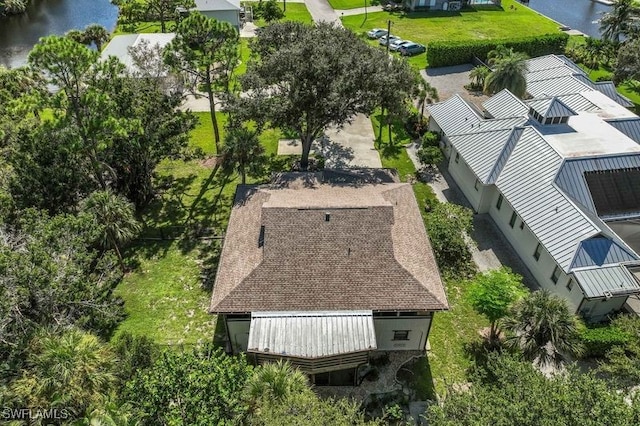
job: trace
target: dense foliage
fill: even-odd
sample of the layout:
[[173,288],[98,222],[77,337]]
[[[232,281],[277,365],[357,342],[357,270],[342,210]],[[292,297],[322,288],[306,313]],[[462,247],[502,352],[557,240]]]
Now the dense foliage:
[[478,57],[482,60],[486,59],[489,52],[500,45],[512,48],[516,51],[525,53],[531,57],[540,56],[553,53],[558,54],[564,53],[568,37],[565,33],[561,33],[541,36],[517,39],[495,40],[472,40],[460,42],[458,41],[437,41],[429,43],[427,47],[427,61],[430,67],[438,67],[471,63],[474,57]]
[[527,363],[496,354],[491,354],[486,365],[477,367],[470,378],[471,384],[468,389],[460,390],[450,389],[446,397],[440,404],[431,406],[427,414],[429,424],[458,426],[473,425],[557,425],[596,426],[607,424],[622,426],[639,424],[640,420],[640,404],[634,399],[631,405],[625,399],[627,395],[614,391],[603,381],[590,374],[583,374],[574,369],[570,369],[565,373],[548,378]]
[[472,211],[462,206],[448,203],[439,203],[427,215],[426,224],[430,240],[439,266],[445,272],[460,276],[464,276],[470,273],[471,256],[467,243],[467,239],[473,228],[472,217]]

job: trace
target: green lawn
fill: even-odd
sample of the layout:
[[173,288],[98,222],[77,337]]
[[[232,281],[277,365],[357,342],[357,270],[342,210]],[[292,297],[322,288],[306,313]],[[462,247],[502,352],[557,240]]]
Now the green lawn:
[[[386,28],[388,19],[392,21],[391,33],[406,39],[427,45],[430,41],[443,40],[468,40],[497,38],[502,39],[518,37],[539,35],[558,32],[558,25],[552,21],[523,6],[514,0],[503,0],[502,8],[492,7],[484,7],[468,8],[459,12],[436,11],[432,12],[419,12],[403,14],[387,12],[381,12],[369,13],[366,21],[364,15],[358,15],[346,16],[342,18],[344,26],[363,36],[369,30],[375,28]],[[426,65],[425,55],[418,55],[410,59],[412,66],[421,69]]]
[[[304,3],[295,3],[287,2],[286,7],[285,16],[281,21],[296,21],[304,23],[311,24],[313,20]],[[253,22],[259,27],[265,26],[266,22],[262,19],[258,19]],[[250,2],[249,4],[255,7],[259,2]],[[279,4],[280,8],[284,10],[284,5],[281,1]]]
[[352,9],[365,7],[365,1],[366,1],[366,6],[371,6],[371,0],[333,0],[329,0],[330,5],[335,9],[342,10]]

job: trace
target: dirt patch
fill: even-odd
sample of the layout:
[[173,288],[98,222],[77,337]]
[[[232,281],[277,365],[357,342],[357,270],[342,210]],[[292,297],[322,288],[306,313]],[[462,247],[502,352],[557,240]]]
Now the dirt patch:
[[220,157],[214,156],[216,157],[209,157],[199,162],[202,167],[212,169],[221,161]]

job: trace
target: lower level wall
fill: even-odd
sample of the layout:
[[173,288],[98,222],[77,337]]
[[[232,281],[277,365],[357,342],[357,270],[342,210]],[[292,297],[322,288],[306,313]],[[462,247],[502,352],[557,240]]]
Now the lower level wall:
[[240,352],[246,352],[248,345],[248,340],[251,321],[250,318],[237,319],[225,318],[225,321],[227,329],[228,337],[230,341],[232,351],[235,355]]
[[[432,314],[427,316],[405,317],[374,317],[374,325],[376,334],[377,350],[382,351],[413,350],[424,350],[425,348],[432,318]],[[404,334],[395,332],[408,331],[407,338],[403,340],[397,339],[398,334]]]

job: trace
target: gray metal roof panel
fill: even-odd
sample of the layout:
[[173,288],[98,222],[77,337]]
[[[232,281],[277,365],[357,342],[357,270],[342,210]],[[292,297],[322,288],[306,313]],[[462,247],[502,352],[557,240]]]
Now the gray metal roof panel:
[[431,116],[437,123],[439,127],[443,130],[445,134],[450,135],[462,133],[466,133],[470,128],[482,119],[458,94],[443,102],[429,105],[426,108]]
[[247,352],[253,352],[275,354],[285,356],[305,358],[317,358],[356,352],[375,350],[377,346],[372,311],[317,311],[301,312],[297,311],[259,312],[252,312]]
[[528,110],[527,106],[507,89],[504,89],[481,104],[485,110],[489,112],[494,118],[502,118],[527,115]]
[[599,229],[553,184],[554,177],[562,162],[562,158],[544,139],[535,129],[528,127],[523,131],[496,182],[498,188],[517,213],[559,265],[568,272],[579,242],[598,233]]
[[595,237],[581,242],[571,266],[572,269],[577,268],[601,266],[635,261],[639,259],[632,253],[609,238],[601,237]]
[[502,129],[459,135],[454,135],[449,137],[449,141],[460,154],[464,160],[482,183],[488,183],[489,176],[494,167],[495,163],[512,133],[512,129]]
[[525,76],[528,85],[531,82],[564,76],[570,76],[576,73],[573,68],[566,65],[562,65],[557,67],[527,72]]
[[640,117],[630,117],[632,118],[615,119],[605,120],[606,122],[631,139],[640,144]]
[[240,0],[194,0],[195,5],[195,9],[199,11],[220,11],[237,10],[241,10]]
[[535,97],[544,96],[557,96],[569,94],[573,94],[591,90],[591,87],[576,79],[575,76],[567,75],[543,80],[529,82],[527,85],[527,92]]
[[550,117],[566,117],[576,115],[578,114],[557,97],[545,97],[537,98],[527,101],[527,105],[545,118]]
[[570,108],[575,111],[596,111],[601,109],[589,100],[577,92],[576,94],[571,94],[563,95],[556,97],[559,99]]
[[626,267],[621,265],[605,267],[572,271],[587,298],[611,297],[620,294],[636,293],[640,292],[640,284]]

